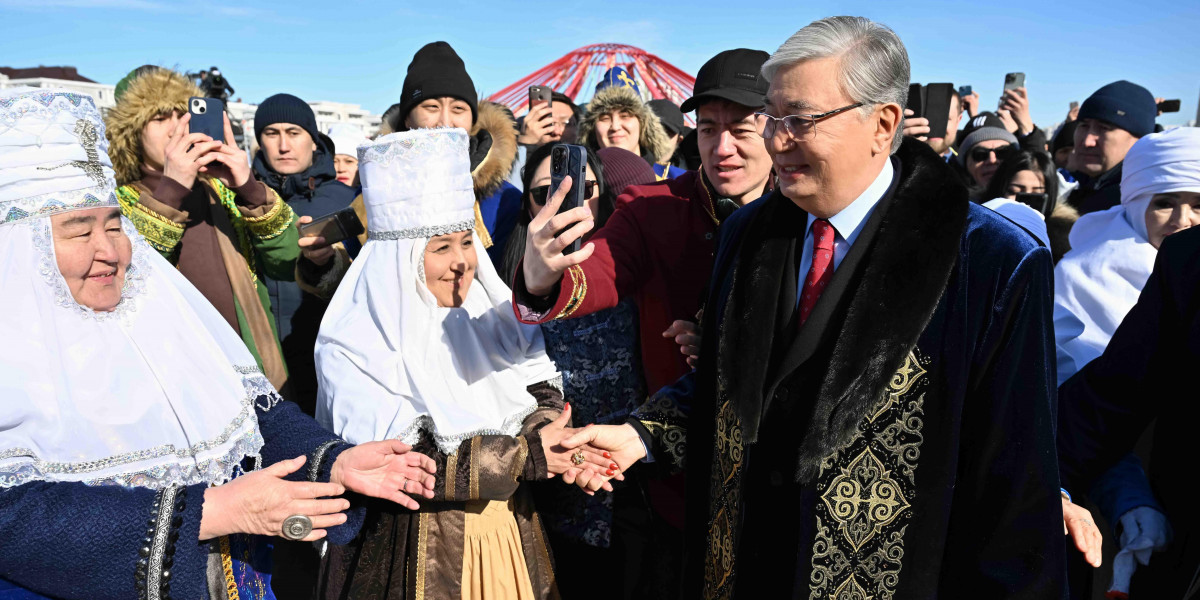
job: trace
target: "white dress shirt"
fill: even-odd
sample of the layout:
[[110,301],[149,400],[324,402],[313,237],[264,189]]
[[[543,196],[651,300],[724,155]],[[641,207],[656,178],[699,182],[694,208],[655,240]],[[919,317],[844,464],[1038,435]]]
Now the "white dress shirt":
[[[827,219],[834,229],[835,233],[833,264],[833,270],[837,269],[862,230],[863,226],[891,184],[894,174],[894,168],[890,159],[885,161],[882,169],[875,179],[860,196],[838,213]],[[813,238],[812,225],[819,218],[809,213],[803,244],[802,254],[799,267],[798,288],[796,296],[798,305],[808,273],[812,265],[813,247]]]

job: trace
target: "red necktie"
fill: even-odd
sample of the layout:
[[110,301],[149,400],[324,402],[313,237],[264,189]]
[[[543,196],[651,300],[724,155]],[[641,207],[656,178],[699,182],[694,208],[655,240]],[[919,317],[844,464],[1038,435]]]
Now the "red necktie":
[[812,224],[813,244],[812,263],[803,286],[799,304],[799,326],[804,324],[833,274],[833,263],[835,231],[831,224],[826,219],[818,219]]

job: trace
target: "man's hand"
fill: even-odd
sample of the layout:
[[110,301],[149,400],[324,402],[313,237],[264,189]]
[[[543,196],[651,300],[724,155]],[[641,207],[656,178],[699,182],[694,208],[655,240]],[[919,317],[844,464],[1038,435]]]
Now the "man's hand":
[[534,296],[545,296],[549,294],[567,269],[584,261],[594,253],[594,244],[588,243],[578,251],[567,255],[562,254],[562,250],[594,228],[594,217],[586,206],[577,207],[562,214],[556,214],[573,182],[569,176],[564,178],[558,189],[548,199],[546,205],[529,224],[526,246],[523,262],[523,272],[527,291]]
[[[1026,87],[1020,87],[1013,90],[1006,90],[1003,94],[999,107],[999,113],[1007,112],[1010,119],[1014,120],[1021,136],[1027,135],[1033,131],[1033,121],[1029,109],[1029,102]],[[1009,131],[1016,133],[1013,129]]]
[[915,138],[923,142],[928,142],[930,130],[929,120],[925,118],[917,118],[912,115],[916,114],[910,109],[905,108],[904,113],[905,117],[902,135]]
[[223,113],[225,142],[213,151],[215,163],[200,167],[199,171],[210,175],[218,179],[228,188],[239,188],[252,181],[252,175],[247,154],[234,144],[235,139],[227,113]]
[[343,486],[347,489],[364,495],[393,501],[411,510],[418,510],[419,506],[409,495],[419,495],[425,498],[433,498],[436,466],[433,460],[423,454],[411,451],[411,447],[395,439],[360,444],[341,453],[331,468],[330,482]]
[[191,117],[189,113],[180,119],[170,134],[164,152],[163,175],[190,190],[202,168],[215,160],[218,155],[212,151],[220,148],[223,144],[202,133],[188,133],[188,125]]
[[961,102],[967,113],[970,119],[977,116],[979,112],[979,100],[980,98],[977,92],[972,92],[972,93],[961,98]]
[[[306,259],[318,266],[322,266],[329,262],[335,255],[335,251],[329,243],[328,245],[322,236],[312,235],[310,236],[301,236],[298,241],[299,246],[302,254]],[[297,226],[310,223],[314,220],[309,216],[301,216],[297,222]]]
[[522,129],[518,138],[518,143],[529,145],[539,144],[544,136],[552,132],[554,125],[552,109],[548,103],[537,103],[524,118]]
[[675,320],[663,334],[663,338],[672,338],[680,347],[680,352],[686,356],[689,367],[695,368],[700,353],[701,337],[699,326],[694,321]]
[[1071,502],[1064,497],[1062,503],[1064,518],[1064,534],[1070,536],[1075,545],[1084,555],[1086,562],[1094,567],[1100,567],[1102,559],[1102,535],[1092,518],[1091,513],[1086,509]]

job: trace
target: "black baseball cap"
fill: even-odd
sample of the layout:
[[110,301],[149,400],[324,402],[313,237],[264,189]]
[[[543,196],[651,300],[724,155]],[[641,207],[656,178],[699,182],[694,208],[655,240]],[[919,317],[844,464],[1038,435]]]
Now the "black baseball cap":
[[706,99],[724,99],[749,107],[760,107],[770,85],[761,74],[762,67],[770,55],[765,51],[740,48],[721,52],[704,64],[700,69],[697,76],[692,97],[683,102],[681,107],[682,112],[692,112]]
[[663,126],[672,134],[678,134],[682,133],[685,125],[684,117],[679,107],[667,99],[655,99],[646,103],[658,117]]

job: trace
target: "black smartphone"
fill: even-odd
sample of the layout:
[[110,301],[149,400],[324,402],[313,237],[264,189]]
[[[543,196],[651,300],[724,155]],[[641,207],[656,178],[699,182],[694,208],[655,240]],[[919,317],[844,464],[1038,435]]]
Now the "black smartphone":
[[913,118],[921,118],[925,116],[925,95],[926,91],[924,86],[918,83],[912,83],[909,87],[909,92],[905,107],[913,112]]
[[1042,213],[1043,215],[1048,216],[1053,208],[1048,194],[1044,193],[1021,193],[1016,195],[1016,201],[1027,205]]
[[1025,74],[1021,72],[1012,72],[1005,75],[1004,91],[1014,90],[1025,86]]
[[972,95],[973,90],[971,85],[966,85],[958,87],[958,91],[960,98]]
[[553,106],[552,91],[550,87],[535,85],[529,87],[529,105],[531,110],[539,103],[545,103],[549,106]]
[[353,208],[347,208],[315,219],[310,223],[300,225],[299,230],[301,237],[323,237],[327,244],[333,244],[362,234],[365,229]]
[[1181,99],[1170,99],[1172,100],[1167,100],[1157,103],[1158,111],[1162,113],[1170,113],[1179,112],[1181,107]]
[[230,143],[224,139],[224,103],[219,99],[203,97],[190,97],[188,103],[188,110],[191,117],[189,124],[189,133],[203,133],[215,140]]
[[954,90],[953,83],[932,83],[925,86],[925,116],[929,121],[930,133],[927,135],[931,138],[945,138],[948,132],[949,112]]
[[[558,210],[559,214],[583,205],[586,199],[584,195],[586,184],[587,149],[583,146],[570,144],[558,144],[551,150],[551,181],[548,194],[553,195],[559,188],[565,177],[570,176],[572,180],[571,187]],[[563,250],[563,254],[569,254],[578,251],[581,246],[581,240],[577,239],[573,243]]]

